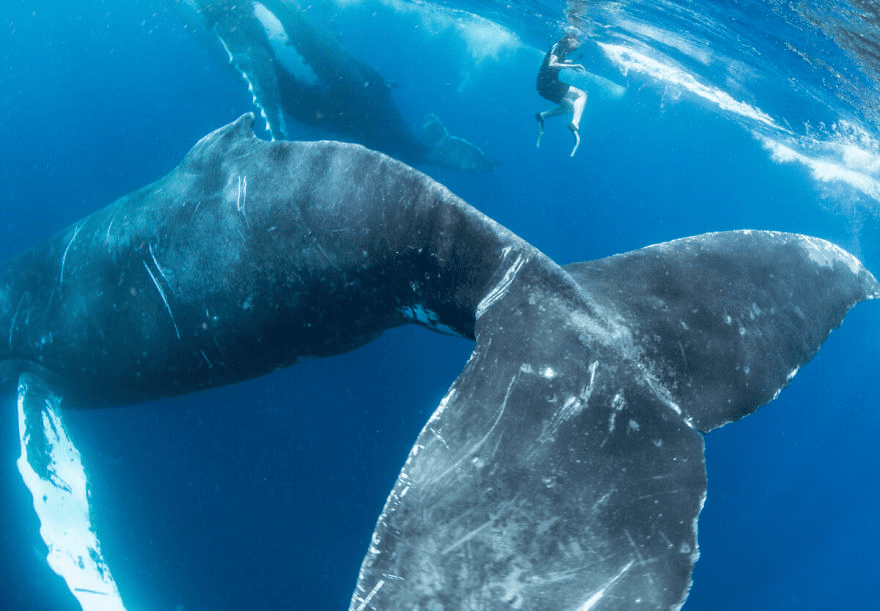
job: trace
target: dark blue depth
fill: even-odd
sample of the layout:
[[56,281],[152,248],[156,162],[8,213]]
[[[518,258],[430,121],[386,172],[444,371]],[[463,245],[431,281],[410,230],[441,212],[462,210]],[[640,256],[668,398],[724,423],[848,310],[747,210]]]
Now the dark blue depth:
[[[354,353],[302,366],[238,386],[167,401],[115,410],[70,412],[67,419],[90,472],[94,506],[105,553],[130,611],[216,611],[244,609],[345,610],[377,516],[414,438],[470,355],[471,343],[405,327]],[[541,52],[520,47],[477,61],[453,30],[438,34],[412,28],[417,19],[376,6],[377,18],[363,6],[337,18],[346,45],[398,85],[395,95],[403,115],[415,125],[430,111],[501,163],[491,175],[472,175],[422,168],[462,197],[562,263],[595,258],[701,232],[745,228],[793,231],[821,236],[854,251],[874,273],[880,272],[880,225],[875,212],[828,198],[801,166],[777,164],[747,130],[701,101],[675,96],[635,74],[629,78],[601,65],[602,75],[628,88],[621,98],[590,90],[578,156],[567,159],[571,142],[565,119],[548,119],[542,149],[536,150],[534,113],[549,106],[533,89]],[[212,57],[165,2],[32,3],[16,0],[0,22],[0,182],[3,186],[0,254],[7,257],[171,170],[199,137],[253,109],[245,83],[233,69]],[[877,605],[880,487],[878,384],[880,311],[870,302],[856,308],[779,399],[755,415],[707,436],[709,495],[700,523],[701,557],[687,611],[872,609]],[[28,495],[14,467],[19,453],[14,403],[4,399],[0,428],[0,610],[78,610],[62,581],[49,570]]]

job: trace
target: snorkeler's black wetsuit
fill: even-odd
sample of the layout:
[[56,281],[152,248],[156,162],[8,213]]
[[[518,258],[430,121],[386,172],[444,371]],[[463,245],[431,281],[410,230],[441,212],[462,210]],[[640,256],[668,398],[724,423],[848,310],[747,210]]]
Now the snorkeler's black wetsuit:
[[564,59],[568,52],[568,47],[561,39],[549,50],[545,56],[537,77],[536,86],[539,94],[544,98],[559,104],[571,87],[559,79],[559,74],[560,70],[549,68],[550,56],[554,54],[561,63]]

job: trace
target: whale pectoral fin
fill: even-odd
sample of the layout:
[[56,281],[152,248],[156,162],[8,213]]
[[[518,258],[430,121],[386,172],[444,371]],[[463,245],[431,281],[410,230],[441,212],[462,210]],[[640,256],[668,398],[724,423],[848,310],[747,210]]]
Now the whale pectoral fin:
[[[251,16],[241,12],[232,12],[214,24],[214,32],[228,55],[230,63],[239,71],[248,84],[253,96],[253,102],[258,107],[273,140],[281,140],[290,139],[284,114],[279,74],[276,69],[276,61],[268,41],[264,36],[256,36],[254,26],[245,27],[241,24],[252,20]],[[234,10],[245,10],[243,6]]]
[[125,611],[118,590],[102,555],[98,539],[91,523],[88,484],[80,454],[68,435],[61,416],[61,394],[41,375],[26,371],[18,376],[18,411],[21,454],[17,466],[25,484],[33,496],[34,507],[41,524],[40,533],[48,549],[47,561],[51,568],[65,580],[70,590],[85,611]]
[[572,323],[572,308],[556,307],[563,300],[552,286],[533,283],[520,296],[513,287],[478,319],[477,345],[470,360],[418,438],[379,518],[350,607],[351,611],[378,610],[544,609],[597,611],[676,608],[684,601],[697,555],[696,522],[706,491],[702,436],[645,385],[638,382],[639,369],[626,362],[617,348],[584,342],[584,328]]
[[880,296],[877,280],[850,254],[824,240],[800,235],[758,231],[734,231],[690,237],[591,262],[575,263],[564,267],[603,310],[611,311],[631,333],[638,355],[654,381],[669,392],[671,399],[682,406],[685,415],[704,433],[746,415],[773,399],[803,364],[810,360],[832,329],[840,325],[847,311],[861,300]]

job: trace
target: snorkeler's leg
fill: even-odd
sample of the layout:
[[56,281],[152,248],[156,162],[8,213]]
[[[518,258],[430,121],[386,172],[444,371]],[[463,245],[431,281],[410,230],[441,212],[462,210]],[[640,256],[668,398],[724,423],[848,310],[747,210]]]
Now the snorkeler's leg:
[[572,124],[575,130],[579,129],[580,122],[584,111],[587,98],[587,94],[583,91],[574,87],[571,87],[566,97],[569,98],[572,114]]
[[540,147],[543,134],[543,128],[544,120],[551,117],[567,114],[572,112],[571,101],[564,99],[558,106],[550,110],[535,114],[539,127],[539,134],[536,146]]
[[551,117],[556,116],[563,115],[572,112],[572,107],[570,101],[564,99],[558,106],[550,110],[539,113],[544,120]]
[[570,157],[573,157],[577,150],[579,146],[580,142],[580,138],[579,133],[577,129],[573,127],[573,124],[570,124],[569,127],[575,139],[575,143],[570,153]]
[[569,157],[574,156],[580,144],[579,127],[586,103],[587,96],[585,92],[572,86],[565,97],[570,101],[572,114],[572,120],[568,127],[574,136],[575,142]]
[[538,124],[539,130],[538,138],[537,139],[536,148],[540,148],[541,143],[544,131],[544,120],[543,113],[536,113],[536,119]]

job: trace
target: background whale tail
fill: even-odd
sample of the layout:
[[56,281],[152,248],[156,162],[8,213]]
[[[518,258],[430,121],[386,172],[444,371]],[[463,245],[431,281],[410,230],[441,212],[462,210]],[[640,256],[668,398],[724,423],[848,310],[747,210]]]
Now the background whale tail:
[[450,135],[447,129],[434,113],[428,115],[422,127],[420,140],[429,147],[425,157],[425,162],[438,166],[461,171],[486,173],[492,171],[498,164],[491,159],[476,145],[462,138]]

